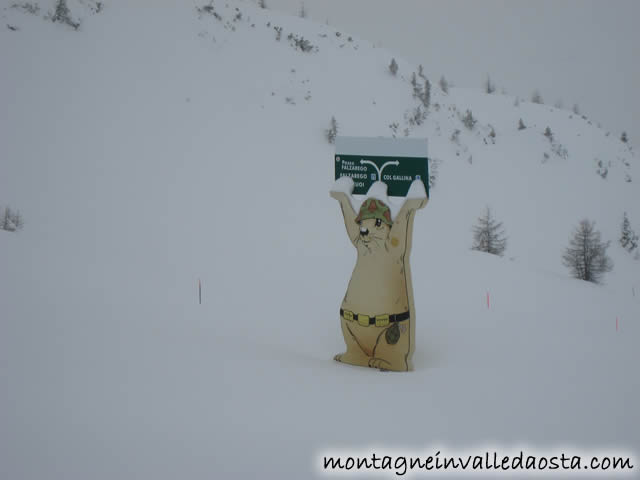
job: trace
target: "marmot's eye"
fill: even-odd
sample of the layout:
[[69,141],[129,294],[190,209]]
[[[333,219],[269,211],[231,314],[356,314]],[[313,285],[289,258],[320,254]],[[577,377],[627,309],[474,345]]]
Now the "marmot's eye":
[[376,219],[375,225],[376,227],[380,227],[382,222],[381,221],[380,219]]

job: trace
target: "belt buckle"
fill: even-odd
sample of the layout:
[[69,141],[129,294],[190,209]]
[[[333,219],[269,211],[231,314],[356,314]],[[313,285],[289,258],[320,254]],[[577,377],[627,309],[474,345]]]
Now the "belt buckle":
[[389,325],[390,321],[389,322],[390,319],[388,314],[384,314],[386,315],[379,315],[375,317],[375,323],[376,327],[383,327]]
[[367,315],[359,314],[358,317],[358,323],[362,326],[369,326],[370,323],[369,322],[370,317]]
[[343,313],[343,318],[348,321],[352,321],[354,320],[354,316],[353,312],[348,310],[344,310]]

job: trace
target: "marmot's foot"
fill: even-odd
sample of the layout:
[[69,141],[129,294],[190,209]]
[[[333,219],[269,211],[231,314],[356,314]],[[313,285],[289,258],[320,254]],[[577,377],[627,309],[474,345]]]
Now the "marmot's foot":
[[360,354],[347,351],[347,352],[335,355],[334,358],[335,361],[348,364],[359,366],[368,366],[368,358],[364,354]]
[[391,363],[387,361],[380,358],[371,358],[368,362],[368,366],[372,368],[377,368],[383,371],[389,370],[391,366]]

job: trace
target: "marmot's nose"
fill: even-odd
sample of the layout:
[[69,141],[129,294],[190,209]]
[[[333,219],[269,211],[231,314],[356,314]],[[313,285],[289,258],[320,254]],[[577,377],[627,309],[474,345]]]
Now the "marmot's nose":
[[368,235],[369,231],[367,228],[360,228],[360,235],[363,236],[363,237]]

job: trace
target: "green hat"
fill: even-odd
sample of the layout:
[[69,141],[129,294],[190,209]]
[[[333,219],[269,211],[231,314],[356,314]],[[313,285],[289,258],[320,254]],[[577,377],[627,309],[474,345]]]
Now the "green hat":
[[364,220],[373,218],[378,219],[392,227],[391,212],[388,206],[383,202],[373,198],[369,198],[364,202],[360,208],[359,213],[355,220],[358,223]]

